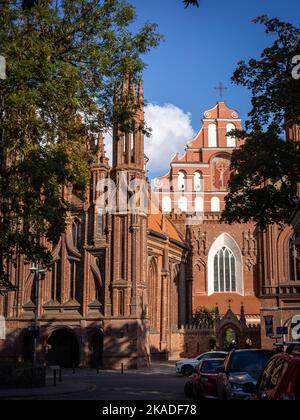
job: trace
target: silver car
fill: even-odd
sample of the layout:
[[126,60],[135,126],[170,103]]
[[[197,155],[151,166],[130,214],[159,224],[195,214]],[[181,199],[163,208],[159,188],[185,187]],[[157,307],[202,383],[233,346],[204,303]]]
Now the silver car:
[[200,363],[200,362],[204,360],[215,359],[223,359],[227,356],[227,352],[222,352],[210,351],[212,352],[207,352],[200,355],[194,358],[186,359],[177,362],[175,366],[176,372],[177,373],[182,374],[185,376],[189,376]]
[[249,384],[257,385],[256,384],[262,372],[269,361],[274,356],[274,351],[268,350],[240,350],[236,351],[231,351],[226,358],[223,366],[217,369],[218,374],[217,383],[217,387],[218,399],[223,400],[246,400],[250,399],[251,395],[249,391]]

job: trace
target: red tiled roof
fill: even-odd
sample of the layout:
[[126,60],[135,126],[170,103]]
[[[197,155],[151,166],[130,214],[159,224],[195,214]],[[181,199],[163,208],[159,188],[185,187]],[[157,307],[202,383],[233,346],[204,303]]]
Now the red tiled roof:
[[165,218],[164,224],[165,228],[165,230],[162,229],[162,220],[163,216],[160,212],[159,214],[150,214],[148,220],[148,226],[149,230],[151,230],[160,234],[162,234],[166,235],[170,238],[179,242],[184,243],[184,241],[177,229],[174,225],[168,218],[167,216],[164,216]]

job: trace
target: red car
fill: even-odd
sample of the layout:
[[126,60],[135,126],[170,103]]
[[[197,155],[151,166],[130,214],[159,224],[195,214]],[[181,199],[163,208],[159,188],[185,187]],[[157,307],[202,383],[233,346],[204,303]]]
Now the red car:
[[194,382],[193,387],[193,392],[195,400],[212,399],[217,399],[217,368],[221,367],[224,363],[224,359],[212,359],[204,361],[197,367],[197,371],[198,375]]
[[300,401],[300,352],[294,352],[290,353],[282,353],[278,354],[272,358],[264,370],[257,384],[256,388],[250,389],[253,385],[249,384],[249,391],[253,393],[252,400],[296,400]]

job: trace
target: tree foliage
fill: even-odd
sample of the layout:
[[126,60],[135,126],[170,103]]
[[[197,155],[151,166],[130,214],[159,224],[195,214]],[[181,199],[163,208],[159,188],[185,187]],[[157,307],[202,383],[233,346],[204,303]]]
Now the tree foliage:
[[209,309],[205,307],[200,307],[194,312],[192,320],[192,324],[197,327],[205,326],[209,327],[214,325],[218,318],[219,314],[218,308],[213,308]]
[[62,189],[71,182],[76,190],[84,192],[89,176],[89,164],[92,158],[85,147],[87,137],[111,126],[118,113],[113,113],[112,101],[114,87],[121,84],[123,76],[130,73],[135,80],[139,79],[144,68],[142,57],[160,42],[161,37],[156,30],[156,25],[148,23],[135,33],[130,29],[136,18],[135,9],[128,3],[118,0],[63,0],[15,1],[7,0],[1,2],[0,25],[0,52],[7,59],[7,79],[0,84],[0,96],[2,103],[0,114],[0,285],[9,284],[9,263],[16,263],[15,254],[23,254],[29,259],[38,259],[47,266],[51,263],[51,256],[42,238],[55,242],[64,230],[66,213],[70,206],[63,198]]
[[293,57],[299,53],[300,39],[300,29],[289,23],[281,22],[277,19],[271,19],[263,16],[256,19],[254,23],[260,23],[264,25],[267,34],[272,35],[274,41],[271,47],[264,49],[259,59],[251,59],[248,63],[240,62],[232,78],[235,83],[250,88],[252,95],[252,107],[246,127],[247,131],[235,132],[236,137],[245,138],[245,145],[233,153],[232,160],[232,168],[233,172],[230,182],[223,219],[229,223],[253,220],[264,230],[269,224],[287,222],[293,210],[299,201],[299,197],[297,193],[297,185],[300,181],[300,161],[299,142],[294,141],[291,131],[284,129],[300,123],[300,80],[292,77],[293,65]]

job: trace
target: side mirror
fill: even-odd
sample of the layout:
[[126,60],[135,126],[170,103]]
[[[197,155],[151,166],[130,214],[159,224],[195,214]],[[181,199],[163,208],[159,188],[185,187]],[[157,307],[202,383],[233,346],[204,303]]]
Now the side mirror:
[[255,394],[256,392],[256,385],[255,387],[254,383],[250,382],[251,383],[247,383],[243,385],[243,392],[249,394]]

